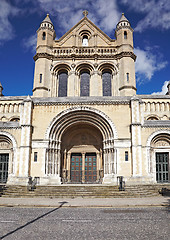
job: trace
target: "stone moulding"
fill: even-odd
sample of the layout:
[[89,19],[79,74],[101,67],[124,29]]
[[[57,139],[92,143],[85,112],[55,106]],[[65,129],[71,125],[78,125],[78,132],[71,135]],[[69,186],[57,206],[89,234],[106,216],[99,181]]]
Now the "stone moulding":
[[144,128],[168,128],[169,130],[170,126],[170,121],[168,120],[162,121],[164,120],[156,120],[152,121],[148,120],[145,120],[143,125],[141,126]]
[[66,105],[70,106],[79,105],[129,105],[129,102],[111,102],[107,101],[109,102],[76,102],[72,103],[66,102],[65,103],[59,102],[41,102],[37,103],[37,102],[33,104],[36,106],[45,105],[43,106],[58,105]]
[[111,58],[112,60],[116,60],[120,59],[124,57],[131,57],[135,62],[136,58],[136,55],[132,52],[122,52],[117,54],[109,53],[111,54],[105,53],[99,54],[96,52],[95,52],[92,54],[86,54],[84,53],[82,54],[74,52],[73,53],[62,55],[55,56],[54,54],[44,53],[37,53],[33,58],[35,62],[38,58],[47,58],[47,59],[55,61],[56,60],[66,58],[89,58],[94,59],[94,56],[98,58],[98,59],[103,58]]
[[101,98],[96,99],[92,97],[87,98],[79,97],[76,97],[72,98],[46,98],[42,99],[38,98],[33,98],[33,102],[35,106],[44,105],[46,106],[51,105],[66,105],[70,106],[77,105],[130,105],[130,98],[121,98],[114,99],[111,97],[108,99],[106,98],[102,100]]
[[20,129],[21,127],[18,122],[0,122],[0,129],[12,129],[10,128],[16,129]]

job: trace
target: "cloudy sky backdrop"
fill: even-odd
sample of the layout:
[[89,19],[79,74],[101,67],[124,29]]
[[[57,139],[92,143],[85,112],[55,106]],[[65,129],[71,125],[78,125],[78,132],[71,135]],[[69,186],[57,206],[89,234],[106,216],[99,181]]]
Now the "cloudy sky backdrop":
[[164,0],[137,0],[133,1],[127,0],[0,0],[0,81],[4,89],[4,95],[32,95],[34,67],[34,62],[33,57],[35,53],[36,37],[36,31],[48,12],[55,28],[57,38],[59,38],[79,21],[83,16],[82,11],[86,9],[89,13],[88,17],[93,22],[107,34],[112,38],[114,38],[115,27],[121,16],[121,13],[124,12],[134,30],[134,38],[135,54],[137,55],[136,66],[137,94],[165,94],[167,90],[167,85],[170,78],[170,1]]

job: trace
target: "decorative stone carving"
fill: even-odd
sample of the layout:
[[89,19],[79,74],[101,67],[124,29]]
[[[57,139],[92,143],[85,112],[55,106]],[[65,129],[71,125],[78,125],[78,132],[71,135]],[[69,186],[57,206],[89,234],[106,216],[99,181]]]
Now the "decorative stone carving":
[[156,146],[154,147],[166,146],[170,146],[170,143],[166,141],[162,140],[159,141],[152,145]]
[[6,142],[0,142],[0,149],[11,149],[12,145],[10,143]]

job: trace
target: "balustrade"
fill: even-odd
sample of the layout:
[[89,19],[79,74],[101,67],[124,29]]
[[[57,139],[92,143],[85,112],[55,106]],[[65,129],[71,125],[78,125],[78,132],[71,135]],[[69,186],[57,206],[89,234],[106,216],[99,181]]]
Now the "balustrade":
[[82,47],[78,48],[65,48],[59,49],[61,48],[57,49],[57,47],[53,52],[55,56],[69,56],[69,55],[71,56],[72,54],[77,55],[91,55],[95,54],[100,55],[106,55],[115,54],[117,51],[117,49],[112,47],[113,48],[103,48],[87,47]]

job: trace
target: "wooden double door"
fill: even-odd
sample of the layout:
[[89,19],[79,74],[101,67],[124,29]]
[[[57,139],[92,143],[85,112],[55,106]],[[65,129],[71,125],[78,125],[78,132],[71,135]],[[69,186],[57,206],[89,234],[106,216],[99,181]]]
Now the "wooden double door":
[[84,183],[82,182],[89,183],[95,183],[97,180],[97,164],[96,153],[86,153],[84,156],[80,153],[72,153],[71,156],[71,167],[70,178],[71,182],[80,183]]

